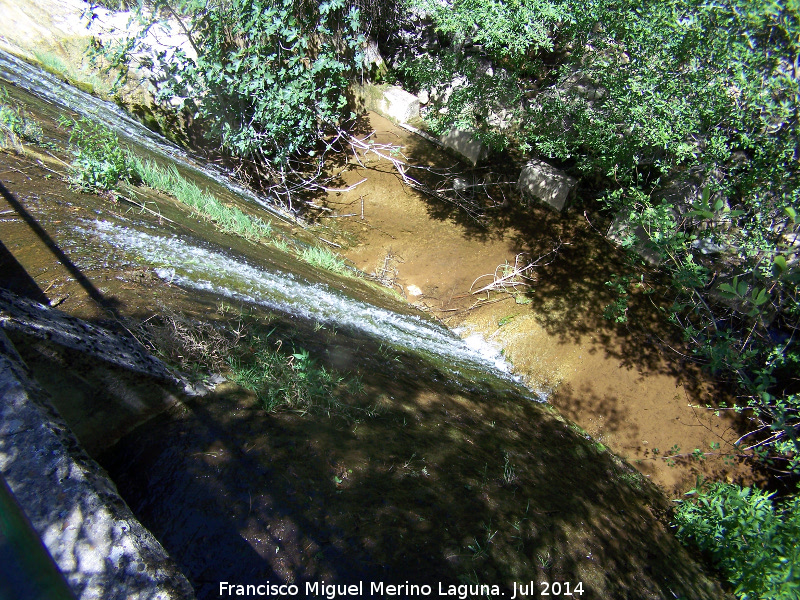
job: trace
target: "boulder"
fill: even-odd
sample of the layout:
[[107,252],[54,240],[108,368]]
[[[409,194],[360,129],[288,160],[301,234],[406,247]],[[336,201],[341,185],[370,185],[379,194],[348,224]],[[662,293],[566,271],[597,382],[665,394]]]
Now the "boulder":
[[[702,188],[705,182],[701,171],[694,170],[686,173],[681,173],[668,180],[651,194],[651,198],[654,204],[668,204],[675,221],[679,221],[681,215],[692,209],[702,194]],[[624,211],[616,215],[607,233],[607,238],[615,243],[631,248],[651,266],[658,266],[662,261],[660,254],[656,251],[651,240],[651,233],[655,235],[655,231],[649,233],[644,226],[631,227],[628,216]],[[726,247],[707,237],[700,237],[692,247],[703,255],[725,252]]]
[[536,198],[544,202],[556,210],[561,211],[577,186],[578,180],[542,161],[536,160],[530,160],[521,171],[517,185],[518,189],[523,196]]
[[379,80],[387,74],[388,68],[381,54],[377,43],[372,38],[368,38],[364,47],[363,63],[365,71],[369,76],[369,80]]
[[607,94],[607,90],[598,84],[587,74],[580,70],[575,70],[566,77],[559,88],[560,91],[569,94],[574,94],[586,100],[591,103],[597,100],[604,98]]

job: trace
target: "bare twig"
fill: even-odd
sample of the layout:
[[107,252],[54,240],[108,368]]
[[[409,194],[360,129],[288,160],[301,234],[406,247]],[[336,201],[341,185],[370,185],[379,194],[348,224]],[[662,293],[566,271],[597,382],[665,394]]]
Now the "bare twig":
[[323,186],[318,187],[326,192],[334,192],[343,193],[351,191],[361,184],[367,181],[367,178],[363,178],[362,180],[345,188],[330,188]]
[[333,242],[321,237],[319,237],[320,240],[328,244],[337,248],[341,248],[341,245],[337,244],[338,243]]
[[[552,260],[546,263],[540,264],[544,259],[556,255],[562,244],[560,240],[558,244],[549,252],[522,266],[525,262],[521,260],[525,253],[520,253],[516,255],[513,267],[507,263],[502,264],[497,267],[494,274],[485,274],[475,279],[470,289],[470,293],[473,295],[485,292],[496,291],[508,291],[508,287],[517,292],[517,287],[526,287],[530,286],[533,279],[530,274],[534,267],[549,264]],[[472,289],[479,280],[486,277],[493,277],[493,282],[473,291]]]

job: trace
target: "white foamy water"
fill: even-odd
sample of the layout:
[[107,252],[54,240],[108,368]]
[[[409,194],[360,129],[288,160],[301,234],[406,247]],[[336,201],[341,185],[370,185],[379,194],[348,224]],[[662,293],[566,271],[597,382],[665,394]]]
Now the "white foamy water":
[[340,328],[349,328],[406,349],[433,354],[446,360],[456,373],[461,368],[489,370],[506,379],[510,379],[510,367],[497,350],[475,335],[462,340],[445,327],[434,322],[415,316],[399,314],[352,298],[322,283],[310,283],[297,276],[250,264],[242,258],[230,257],[218,251],[190,244],[175,236],[167,237],[143,232],[119,226],[106,221],[95,221],[91,231],[84,232],[115,247],[133,253],[154,267],[160,278],[185,288],[207,291],[233,300],[255,304],[305,319]]
[[497,370],[506,373],[511,373],[512,369],[512,365],[506,360],[501,351],[500,348],[487,341],[480,333],[470,332],[463,328],[457,328],[452,331],[462,337],[463,342],[473,351],[483,357],[485,361],[492,363]]

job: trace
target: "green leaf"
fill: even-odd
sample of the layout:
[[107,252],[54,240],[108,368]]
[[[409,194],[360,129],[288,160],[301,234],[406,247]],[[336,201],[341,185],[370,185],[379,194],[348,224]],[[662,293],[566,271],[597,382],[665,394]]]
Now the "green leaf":
[[[746,294],[748,290],[748,285],[746,281],[740,281],[736,286],[736,292],[738,296],[744,297]],[[736,281],[736,278],[733,280]]]
[[692,214],[706,220],[714,219],[714,213],[708,210],[700,209],[695,209],[688,212]]
[[769,298],[766,289],[760,289],[759,291],[753,290],[751,297],[753,302],[756,306],[760,306],[767,302]]

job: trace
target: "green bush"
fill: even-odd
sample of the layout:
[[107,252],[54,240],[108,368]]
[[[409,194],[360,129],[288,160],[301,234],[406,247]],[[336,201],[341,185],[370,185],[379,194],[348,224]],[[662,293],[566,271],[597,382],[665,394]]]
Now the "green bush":
[[[218,3],[198,2],[194,0],[171,0],[151,3],[149,12],[139,3],[138,15],[150,25],[163,20],[163,16],[180,17],[196,57],[179,50],[171,57],[159,56],[159,67],[168,75],[159,82],[158,98],[165,99],[183,98],[188,109],[206,125],[208,136],[232,156],[259,164],[275,173],[285,172],[289,159],[314,150],[321,139],[334,132],[351,114],[347,108],[346,88],[360,63],[359,53],[363,40],[358,34],[358,10],[348,8],[344,0],[328,0],[318,3],[295,0],[234,0]],[[130,66],[134,50],[141,42],[141,36],[129,39],[117,47],[104,49],[113,66]]]
[[340,274],[345,274],[349,272],[346,264],[343,259],[333,252],[324,247],[309,247],[302,250],[299,257],[304,261],[313,266],[334,272]]
[[68,180],[70,184],[83,191],[90,192],[116,192],[122,182],[141,183],[172,196],[204,218],[212,222],[222,231],[255,241],[271,236],[272,228],[270,223],[257,217],[251,216],[236,208],[225,205],[214,196],[202,190],[198,186],[182,177],[174,166],[163,168],[151,161],[143,160],[121,146],[116,134],[101,124],[97,124],[85,118],[75,121],[62,118],[61,125],[70,129],[70,141],[75,157],[71,165]]
[[[668,317],[681,329],[697,360],[713,373],[731,380],[740,390],[739,407],[765,436],[781,469],[800,470],[800,445],[794,441],[800,428],[800,404],[795,375],[800,366],[797,329],[800,318],[800,272],[797,265],[800,199],[800,14],[795,5],[764,0],[511,0],[504,2],[409,0],[410,5],[430,15],[442,39],[443,51],[408,61],[399,71],[412,88],[437,89],[427,117],[436,133],[453,127],[470,128],[496,149],[509,147],[556,162],[583,178],[604,210],[618,217],[624,245],[632,250],[644,247],[670,284]],[[609,319],[624,321],[627,290],[620,282],[646,273],[645,288],[654,280],[633,251],[636,264],[608,284],[620,297],[605,313]],[[666,184],[691,185],[704,192],[685,195],[665,193]]]
[[792,600],[800,596],[800,498],[794,497],[776,507],[771,494],[755,489],[724,483],[715,484],[688,492],[696,498],[680,502],[674,518],[678,538],[687,545],[694,545],[707,555],[735,588],[735,595],[742,600]]
[[70,129],[69,142],[73,149],[74,159],[71,165],[68,180],[71,185],[83,191],[92,192],[111,191],[117,189],[120,182],[133,179],[134,173],[129,152],[120,145],[117,135],[106,127],[83,117],[77,121],[65,118],[61,120],[61,126]]
[[[402,70],[411,85],[422,87],[439,86],[441,90],[457,78],[462,80],[447,98],[441,97],[429,116],[439,129],[468,124],[499,144],[512,144],[542,156],[572,161],[581,173],[613,178],[618,183],[639,185],[643,178],[651,180],[676,168],[697,164],[726,164],[737,149],[751,153],[751,163],[726,166],[727,174],[772,188],[786,177],[781,168],[798,157],[795,130],[798,83],[790,68],[798,51],[796,11],[765,0],[682,1],[518,0],[503,2],[411,0],[409,5],[430,15],[440,35],[447,39],[446,50],[408,62]],[[516,126],[502,132],[490,115],[502,108],[513,114]],[[487,58],[494,67],[489,75],[484,67]]]

